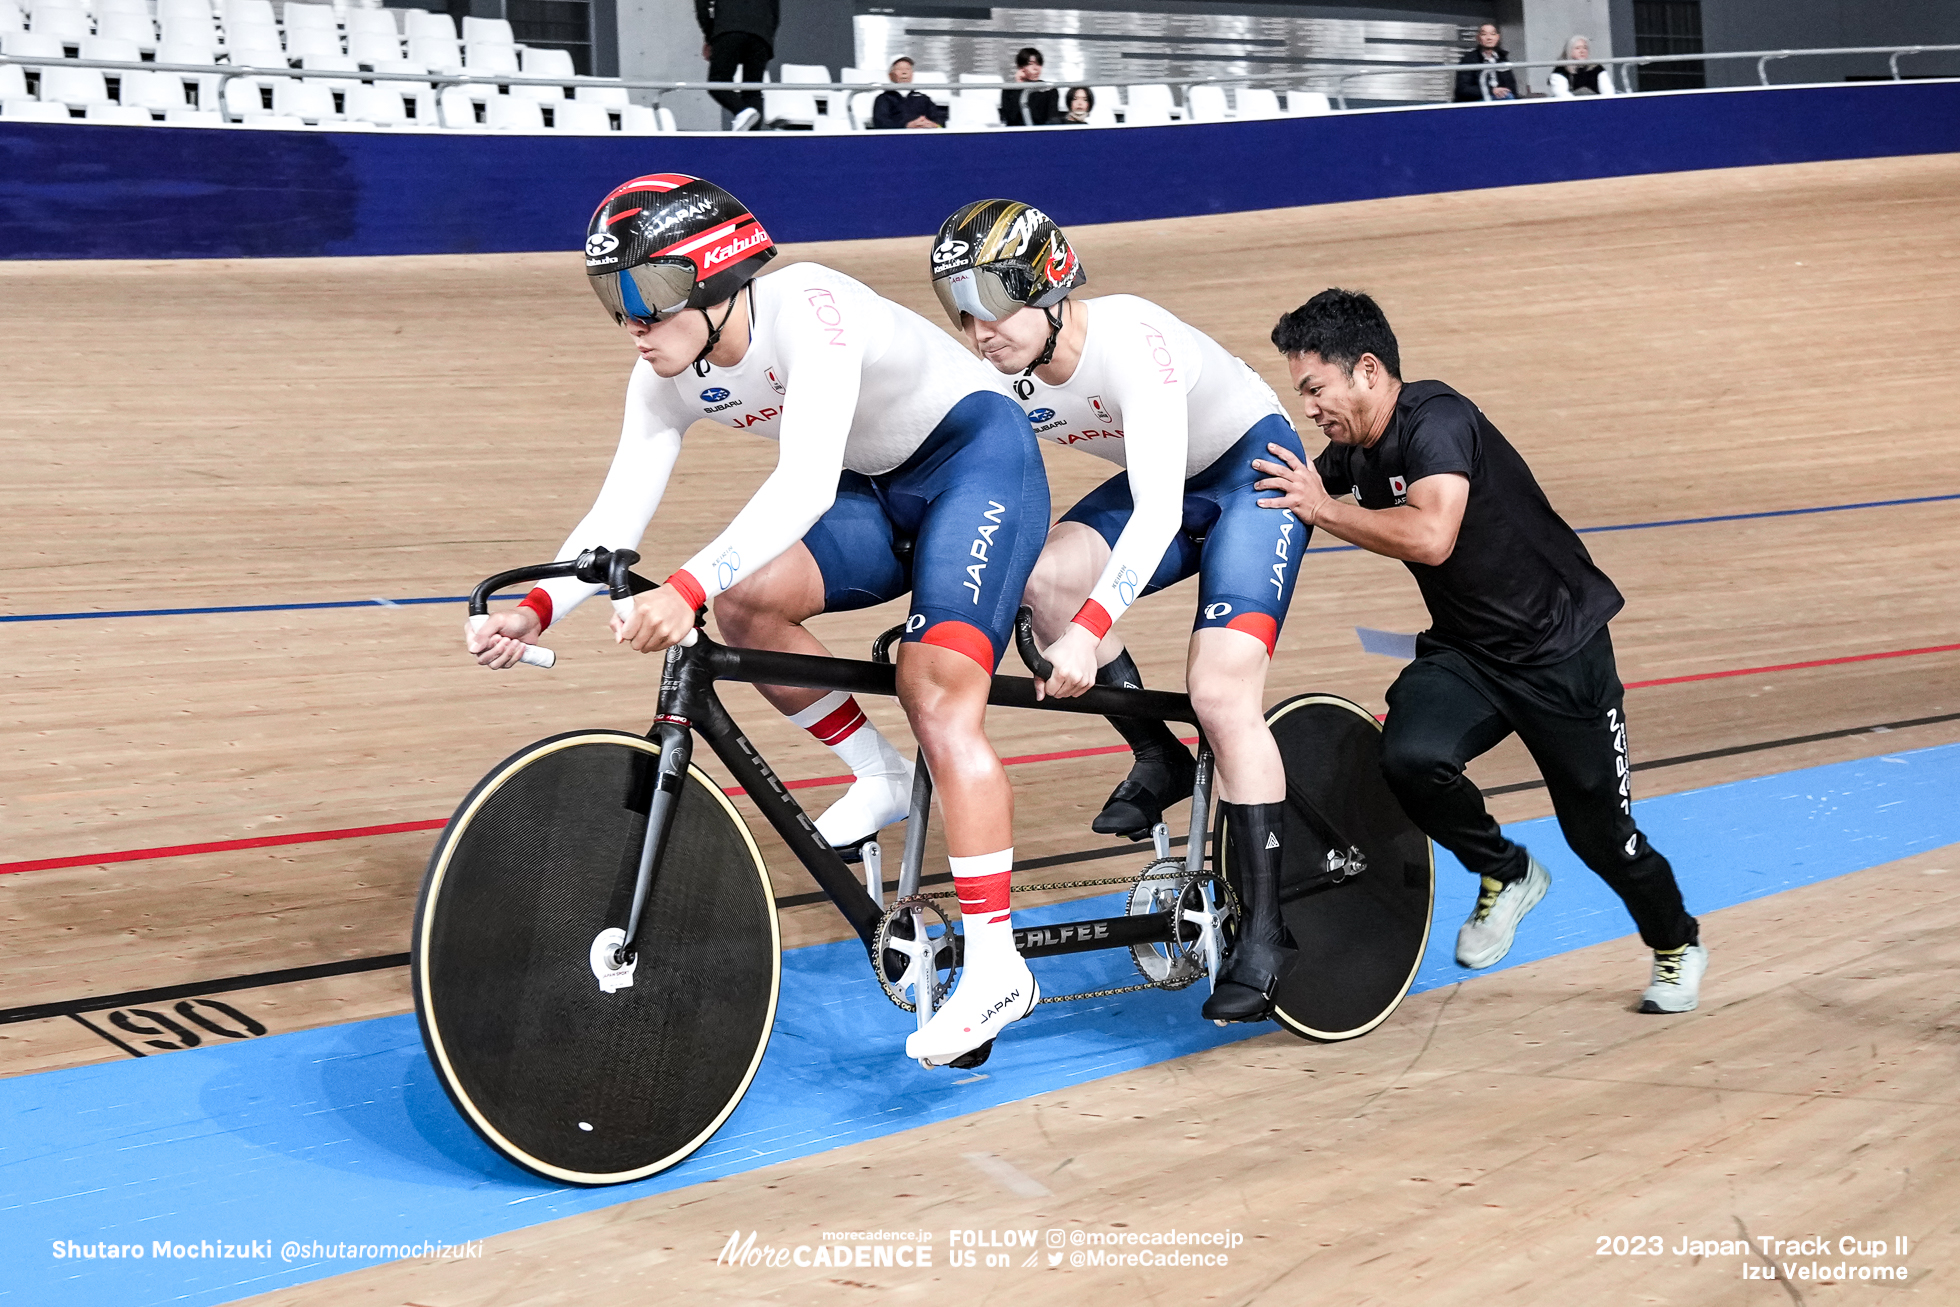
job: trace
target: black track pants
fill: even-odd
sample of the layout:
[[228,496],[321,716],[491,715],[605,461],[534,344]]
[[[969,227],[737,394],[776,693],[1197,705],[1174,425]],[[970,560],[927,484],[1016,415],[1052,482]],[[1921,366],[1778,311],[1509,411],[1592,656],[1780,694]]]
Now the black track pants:
[[1671,948],[1698,941],[1697,923],[1687,912],[1670,864],[1640,833],[1633,818],[1624,700],[1608,633],[1603,628],[1583,650],[1561,663],[1539,668],[1499,667],[1421,636],[1417,656],[1389,689],[1383,764],[1386,780],[1415,824],[1474,873],[1510,880],[1525,874],[1526,852],[1503,836],[1475,784],[1464,775],[1464,766],[1515,732],[1530,752],[1545,780],[1562,831],[1572,850],[1620,896],[1649,948]]
[[[761,80],[772,57],[771,44],[753,33],[727,32],[715,37],[710,44],[711,56],[708,72],[708,81],[736,81],[757,82]],[[738,113],[744,108],[753,108],[760,114],[764,108],[760,90],[735,91],[717,90],[710,93],[711,97],[730,113]]]

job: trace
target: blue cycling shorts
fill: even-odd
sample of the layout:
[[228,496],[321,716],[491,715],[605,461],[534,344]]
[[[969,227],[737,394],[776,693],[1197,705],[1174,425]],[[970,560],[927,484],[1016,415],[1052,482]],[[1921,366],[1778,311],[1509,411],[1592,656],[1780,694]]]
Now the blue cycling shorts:
[[890,472],[873,477],[846,470],[840,478],[836,501],[803,538],[825,581],[825,612],[868,608],[912,592],[903,641],[935,644],[965,653],[992,673],[1006,650],[1024,588],[1046,536],[1050,506],[1049,489],[1037,439],[1021,407],[1002,394],[976,391],[953,406],[911,458]]
[[[1257,501],[1274,493],[1252,488],[1264,476],[1250,466],[1254,457],[1274,461],[1266,445],[1277,444],[1307,461],[1298,435],[1286,418],[1274,413],[1262,419],[1235,444],[1185,484],[1181,527],[1142,593],[1147,596],[1195,574],[1199,576],[1199,603],[1193,630],[1222,627],[1244,631],[1262,640],[1272,654],[1292,595],[1311,530],[1286,510],[1259,508]],[[1126,471],[1106,481],[1078,502],[1061,520],[1086,524],[1113,547],[1134,509]]]

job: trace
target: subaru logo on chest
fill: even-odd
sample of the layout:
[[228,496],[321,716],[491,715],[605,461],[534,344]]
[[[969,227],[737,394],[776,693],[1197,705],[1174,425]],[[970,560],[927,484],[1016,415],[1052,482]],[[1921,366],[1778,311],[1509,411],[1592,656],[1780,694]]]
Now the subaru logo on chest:
[[718,403],[728,398],[730,393],[727,389],[718,387],[711,387],[700,392],[700,399],[707,403]]
[[1055,416],[1055,411],[1049,408],[1043,407],[1029,411],[1028,416],[1030,421],[1034,423],[1041,423],[1049,421]]

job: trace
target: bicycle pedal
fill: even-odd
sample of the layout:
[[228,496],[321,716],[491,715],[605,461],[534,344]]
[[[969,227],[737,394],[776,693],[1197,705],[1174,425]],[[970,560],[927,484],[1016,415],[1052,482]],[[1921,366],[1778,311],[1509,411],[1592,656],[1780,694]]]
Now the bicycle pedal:
[[982,1065],[989,1059],[995,1040],[989,1039],[984,1043],[952,1060],[945,1065],[950,1068],[966,1070],[976,1068]]

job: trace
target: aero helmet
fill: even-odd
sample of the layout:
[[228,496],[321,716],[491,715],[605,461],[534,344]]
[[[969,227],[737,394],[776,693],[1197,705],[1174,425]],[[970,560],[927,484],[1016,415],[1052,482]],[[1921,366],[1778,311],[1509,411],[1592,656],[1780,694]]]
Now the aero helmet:
[[942,224],[930,258],[934,289],[957,330],[964,312],[986,321],[998,321],[1027,306],[1047,311],[1088,280],[1073,249],[1058,226],[1040,210],[1015,200],[989,199],[964,205]]
[[635,178],[614,189],[600,204],[590,220],[584,249],[587,274],[601,302],[621,325],[630,318],[649,324],[690,307],[698,309],[730,299],[777,253],[771,238],[753,215],[735,197],[714,184],[683,174],[654,174]]

